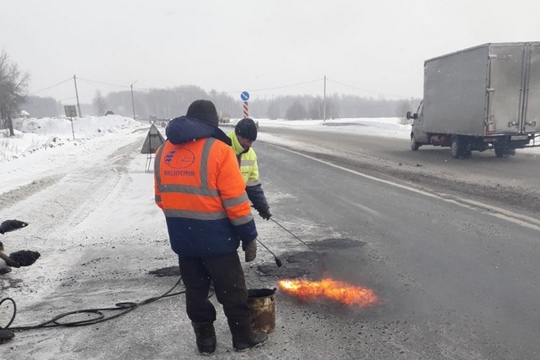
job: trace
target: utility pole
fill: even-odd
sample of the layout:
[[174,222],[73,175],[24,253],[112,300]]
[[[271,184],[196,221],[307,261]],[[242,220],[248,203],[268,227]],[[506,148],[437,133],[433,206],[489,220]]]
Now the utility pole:
[[326,74],[324,77],[324,83],[323,100],[323,122],[325,122],[326,118]]
[[133,82],[130,86],[131,88],[132,107],[133,111],[133,119],[136,120],[136,114],[135,109],[134,100],[133,85],[138,81]]
[[76,79],[76,75],[74,75],[74,81],[76,94],[77,104],[78,109],[79,117],[83,117],[82,116],[80,105],[78,92]]

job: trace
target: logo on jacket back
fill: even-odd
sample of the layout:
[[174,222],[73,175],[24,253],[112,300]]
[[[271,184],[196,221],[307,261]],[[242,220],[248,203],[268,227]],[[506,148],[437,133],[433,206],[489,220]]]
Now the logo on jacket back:
[[169,166],[173,168],[180,169],[184,169],[189,167],[193,164],[195,160],[195,156],[193,152],[185,148],[178,149],[172,150],[165,155],[165,163]]

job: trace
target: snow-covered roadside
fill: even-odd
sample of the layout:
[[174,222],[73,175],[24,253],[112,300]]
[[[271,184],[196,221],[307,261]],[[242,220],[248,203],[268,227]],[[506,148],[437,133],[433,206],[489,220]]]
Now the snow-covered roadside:
[[[53,177],[92,162],[95,158],[99,159],[100,152],[106,152],[125,145],[146,131],[149,125],[139,123],[131,119],[118,116],[111,117],[89,118],[76,119],[74,125],[76,138],[73,140],[70,120],[63,119],[15,119],[14,125],[16,130],[16,137],[6,137],[7,130],[0,130],[0,174],[1,178],[0,187],[0,194],[48,177]],[[40,128],[35,128],[38,123]]]
[[108,134],[115,134],[127,129],[138,128],[141,124],[129,118],[115,115],[104,117],[92,117],[76,118],[71,121],[65,118],[47,118],[33,119],[35,118],[23,119],[19,118],[13,119],[13,124],[15,131],[15,137],[9,137],[9,131],[5,129],[0,130],[0,163],[23,157],[40,150],[44,150],[62,146],[68,143],[79,144],[83,143],[89,139],[106,136]]
[[[139,152],[147,132],[128,132],[114,137],[88,140],[86,151],[76,152],[77,165],[60,161],[57,166],[61,177],[51,181],[36,193],[0,209],[0,217],[25,219],[31,224],[23,229],[6,234],[2,239],[10,251],[22,248],[40,252],[41,256],[33,266],[16,269],[0,280],[3,298],[8,296],[16,300],[18,310],[15,326],[36,324],[68,311],[91,308],[113,307],[117,301],[137,301],[164,293],[177,279],[153,277],[149,270],[176,265],[176,260],[168,244],[163,215],[153,202],[153,174],[145,171],[146,156]],[[30,359],[97,359],[134,357],[140,344],[166,359],[179,351],[171,340],[165,341],[170,335],[170,329],[155,323],[156,319],[184,320],[183,309],[161,316],[154,312],[167,304],[167,308],[183,306],[176,296],[169,301],[162,301],[159,307],[149,307],[115,321],[73,329],[62,328],[18,333],[4,353],[7,358]],[[0,311],[2,324],[11,314],[4,306]],[[75,321],[86,316],[67,317],[64,321]],[[186,342],[187,354],[193,351],[192,343]],[[141,323],[153,329],[149,333]],[[137,331],[132,331],[133,324],[138,324]],[[126,343],[127,333],[131,339]]]
[[342,118],[344,119],[318,120],[305,120],[295,121],[279,120],[257,119],[260,127],[301,128],[308,129],[314,131],[343,133],[370,134],[368,135],[405,139],[409,139],[411,126],[408,124],[402,124],[400,118],[360,118],[356,119],[350,118]]

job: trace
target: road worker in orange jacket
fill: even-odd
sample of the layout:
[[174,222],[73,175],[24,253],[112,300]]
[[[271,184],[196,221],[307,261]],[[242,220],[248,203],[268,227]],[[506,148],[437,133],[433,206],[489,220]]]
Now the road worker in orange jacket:
[[157,150],[155,158],[155,201],[165,214],[171,246],[174,252],[178,254],[181,276],[186,288],[186,310],[195,331],[199,353],[213,353],[217,344],[213,323],[216,319],[216,310],[208,298],[210,284],[212,280],[217,299],[223,307],[232,335],[234,350],[241,351],[266,341],[267,335],[263,332],[255,334],[251,328],[251,312],[246,300],[248,295],[243,271],[237,251],[241,241],[245,254],[245,261],[255,260],[257,232],[245,190],[245,183],[239,170],[237,160],[228,137],[218,126],[218,116],[214,104],[207,100],[197,100],[190,105],[185,116],[173,119],[166,128],[167,141]]

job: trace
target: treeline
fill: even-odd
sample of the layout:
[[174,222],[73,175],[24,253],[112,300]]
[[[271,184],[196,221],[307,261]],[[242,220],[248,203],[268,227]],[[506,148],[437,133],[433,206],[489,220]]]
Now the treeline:
[[[81,112],[85,115],[103,115],[107,110],[123,116],[132,117],[134,113],[138,119],[168,119],[184,115],[188,107],[194,100],[203,98],[213,101],[222,117],[239,118],[243,117],[243,102],[233,97],[228,93],[213,91],[207,92],[196,86],[182,86],[168,89],[153,89],[146,91],[123,91],[110,93],[103,97],[98,91],[91,104],[81,104]],[[249,102],[249,116],[256,118],[283,119],[291,120],[345,118],[374,117],[403,117],[408,110],[414,110],[420,100],[414,99],[390,100],[382,98],[367,98],[350,95],[331,95],[326,98],[326,107],[322,96],[311,96],[307,95],[299,96],[288,95],[267,99],[254,99]],[[62,115],[64,111],[63,106],[52,98],[41,98],[33,96],[28,96],[26,105],[22,107],[33,117],[52,117]]]

